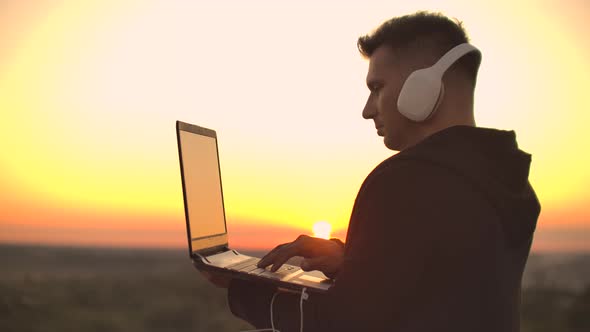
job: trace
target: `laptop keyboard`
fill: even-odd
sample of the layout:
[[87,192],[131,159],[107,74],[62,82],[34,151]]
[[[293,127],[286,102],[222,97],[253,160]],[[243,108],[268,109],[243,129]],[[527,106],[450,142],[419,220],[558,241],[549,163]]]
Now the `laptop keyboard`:
[[225,267],[228,269],[247,273],[252,274],[265,276],[274,279],[280,279],[301,269],[295,265],[283,264],[276,272],[270,272],[271,265],[263,269],[256,266],[260,259],[261,258],[253,257],[247,260]]

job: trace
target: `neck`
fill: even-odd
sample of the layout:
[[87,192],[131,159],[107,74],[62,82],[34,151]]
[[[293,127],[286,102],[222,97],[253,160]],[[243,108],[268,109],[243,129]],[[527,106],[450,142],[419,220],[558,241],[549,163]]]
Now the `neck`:
[[463,99],[457,99],[465,102],[456,102],[448,101],[441,104],[439,108],[433,116],[424,122],[416,123],[415,122],[411,123],[412,130],[410,131],[413,133],[408,139],[405,145],[401,150],[415,145],[435,133],[450,127],[461,125],[474,127],[476,125],[473,113],[473,106],[472,99],[467,98]]

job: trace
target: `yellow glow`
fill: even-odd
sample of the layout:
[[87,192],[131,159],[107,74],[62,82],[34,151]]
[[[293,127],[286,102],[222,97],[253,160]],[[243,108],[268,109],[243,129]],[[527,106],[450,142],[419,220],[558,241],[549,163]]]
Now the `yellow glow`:
[[313,226],[313,232],[314,236],[320,238],[325,239],[329,239],[331,238],[331,234],[332,228],[331,224],[325,221],[317,221]]
[[173,122],[178,119],[217,129],[227,218],[236,224],[280,225],[306,232],[319,215],[331,221],[333,234],[345,233],[355,197],[364,177],[391,153],[375,134],[372,124],[360,117],[367,93],[364,83],[367,65],[355,49],[356,38],[390,17],[423,9],[440,10],[463,21],[472,39],[484,54],[476,91],[475,107],[478,126],[516,130],[520,147],[534,156],[530,177],[544,208],[539,225],[589,225],[590,210],[584,200],[590,196],[590,158],[586,151],[590,103],[585,90],[590,86],[589,46],[584,40],[589,15],[583,4],[498,1],[475,7],[467,0],[433,1],[348,1],[294,2],[287,6],[278,1],[172,1],[157,2],[77,0],[28,2],[4,0],[0,20],[0,75],[0,227],[23,227],[11,234],[26,234],[26,226],[93,227],[97,224],[114,230],[126,226],[144,229],[172,224],[183,226],[182,195]]

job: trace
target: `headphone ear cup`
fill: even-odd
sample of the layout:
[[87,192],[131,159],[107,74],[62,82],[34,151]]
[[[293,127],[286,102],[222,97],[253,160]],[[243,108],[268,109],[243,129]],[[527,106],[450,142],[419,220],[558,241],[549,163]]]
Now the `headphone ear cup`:
[[442,83],[440,75],[438,75],[430,68],[416,70],[407,78],[400,92],[397,103],[399,112],[410,120],[418,122],[423,121],[429,117],[440,102],[439,99],[441,91],[441,87]]
[[435,105],[429,116],[428,115],[427,119],[431,117],[436,111],[442,102],[444,98],[445,91],[445,87],[444,83],[441,83],[441,88]]

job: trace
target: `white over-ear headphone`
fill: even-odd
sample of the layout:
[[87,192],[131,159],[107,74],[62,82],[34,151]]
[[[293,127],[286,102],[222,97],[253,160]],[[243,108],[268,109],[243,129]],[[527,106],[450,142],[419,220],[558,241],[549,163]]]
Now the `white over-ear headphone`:
[[444,87],[442,83],[442,78],[445,72],[458,60],[463,56],[472,52],[480,52],[477,48],[468,43],[463,43],[451,49],[436,62],[433,66],[412,72],[406,80],[400,92],[397,103],[398,109],[400,113],[409,119],[418,122],[423,121],[432,115],[442,99],[444,92]]

